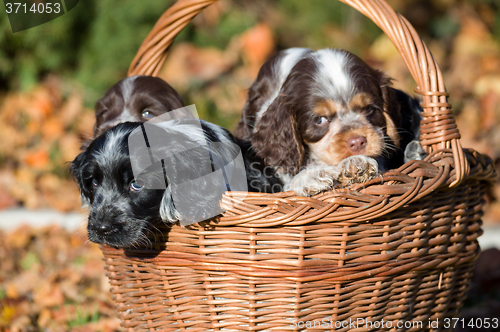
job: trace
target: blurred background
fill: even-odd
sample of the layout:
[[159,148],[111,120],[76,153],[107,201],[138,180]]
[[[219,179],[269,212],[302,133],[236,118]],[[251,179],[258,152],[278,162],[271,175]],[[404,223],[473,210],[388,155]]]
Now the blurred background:
[[[127,69],[138,48],[159,17],[174,2],[170,0],[84,0],[68,13],[48,23],[13,34],[4,8],[0,9],[0,189],[0,331],[117,331],[120,325],[114,313],[99,249],[85,240],[85,211],[81,211],[78,189],[68,175],[68,164],[79,152],[81,142],[91,137],[94,120],[93,105],[115,83],[126,76]],[[415,85],[398,53],[389,40],[374,24],[351,8],[334,0],[224,0],[206,9],[177,37],[160,75],[180,93],[186,104],[195,104],[201,118],[233,130],[245,100],[246,92],[264,61],[278,50],[298,46],[316,49],[328,47],[343,48],[356,54],[373,66],[384,70],[395,79],[394,86],[412,94]],[[388,0],[389,4],[408,19],[426,42],[441,67],[462,137],[462,145],[488,154],[500,168],[500,132],[497,128],[500,118],[500,3],[496,0]],[[489,263],[481,267],[484,280],[476,280],[482,291],[494,295],[472,297],[467,304],[474,315],[500,311],[500,288],[483,288],[500,283],[500,266],[494,271]],[[484,222],[488,226],[500,225],[500,185],[490,192]],[[71,227],[64,227],[50,220],[71,216]],[[500,261],[497,249],[486,262]],[[36,219],[43,217],[44,221],[36,225]],[[32,226],[20,226],[27,221]]]

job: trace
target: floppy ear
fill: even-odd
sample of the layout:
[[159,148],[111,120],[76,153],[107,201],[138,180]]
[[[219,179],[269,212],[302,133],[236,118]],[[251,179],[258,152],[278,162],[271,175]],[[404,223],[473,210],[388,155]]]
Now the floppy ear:
[[184,103],[181,96],[172,87],[166,83],[165,89],[166,93],[165,92],[160,95],[160,99],[161,98],[164,105],[168,105],[169,106],[174,110],[184,107]]
[[242,110],[240,119],[234,132],[234,137],[243,140],[249,140],[254,128],[256,119],[256,115],[262,106],[263,102],[263,98],[258,91],[258,87],[262,85],[262,81],[256,81],[250,88],[247,94],[247,100]]
[[376,75],[378,76],[379,84],[382,92],[382,96],[384,101],[384,108],[383,112],[386,123],[387,134],[394,144],[399,147],[401,139],[397,129],[401,126],[401,108],[396,95],[396,90],[391,87],[392,83],[392,79],[383,72],[377,70]]
[[84,206],[90,203],[91,188],[89,188],[88,177],[85,173],[85,169],[88,165],[88,151],[83,151],[71,162],[70,167],[70,173],[80,189],[82,205]]
[[249,102],[247,101],[244,106],[242,110],[242,114],[240,119],[237,124],[233,134],[233,136],[239,139],[244,140],[248,140],[250,135],[249,127],[248,126],[247,122],[248,106]]
[[[95,111],[95,120],[93,128],[93,136],[94,138],[98,136],[103,132],[100,128],[103,124],[104,122],[105,114],[107,111],[105,104],[105,101],[111,98],[111,95],[109,91],[108,92],[105,96],[98,100],[96,102],[94,107]],[[115,98],[115,94],[112,94],[112,97]]]
[[304,160],[304,147],[301,136],[299,132],[295,114],[290,104],[286,102],[287,97],[281,93],[272,103],[256,124],[253,135],[251,137],[252,148],[256,153],[256,155],[263,159],[266,164],[278,168],[278,172],[296,174],[298,173]]
[[175,206],[172,198],[171,191],[170,187],[167,187],[167,188],[164,192],[160,205],[160,214],[161,218],[164,222],[173,223],[179,220],[181,217]]

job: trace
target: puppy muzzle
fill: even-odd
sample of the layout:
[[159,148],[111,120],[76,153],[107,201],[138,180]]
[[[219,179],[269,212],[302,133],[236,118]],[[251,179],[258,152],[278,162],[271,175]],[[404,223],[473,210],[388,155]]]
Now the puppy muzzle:
[[87,229],[88,231],[89,240],[96,243],[109,244],[107,245],[122,247],[130,245],[136,242],[140,237],[140,231],[137,231],[134,226],[132,221],[127,218],[122,212],[108,205],[97,210],[91,210],[89,217]]

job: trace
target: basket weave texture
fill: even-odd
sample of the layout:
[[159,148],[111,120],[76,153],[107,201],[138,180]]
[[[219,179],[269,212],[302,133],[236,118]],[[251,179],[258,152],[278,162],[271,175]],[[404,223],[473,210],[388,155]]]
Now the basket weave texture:
[[[353,331],[386,330],[396,331],[445,330],[442,319],[458,317],[472,274],[472,268],[479,251],[477,239],[482,233],[480,221],[486,188],[496,177],[490,158],[469,149],[462,149],[459,136],[440,70],[429,51],[410,24],[381,0],[341,0],[369,17],[387,34],[399,51],[417,84],[415,91],[424,97],[420,142],[429,155],[425,161],[412,161],[365,184],[323,193],[310,198],[296,196],[292,193],[266,194],[232,192],[226,195],[223,202],[229,209],[222,217],[186,227],[175,225],[162,228],[162,236],[153,239],[153,248],[119,249],[101,246],[114,300],[124,328],[130,331]],[[143,43],[129,69],[129,76],[140,74],[156,75],[167,55],[167,50],[176,35],[203,9],[218,0],[180,0],[164,13]],[[356,326],[344,324],[358,319],[373,322],[393,322],[390,329],[367,324]],[[422,322],[410,325],[396,326],[397,322]],[[438,318],[441,324],[428,326]]]

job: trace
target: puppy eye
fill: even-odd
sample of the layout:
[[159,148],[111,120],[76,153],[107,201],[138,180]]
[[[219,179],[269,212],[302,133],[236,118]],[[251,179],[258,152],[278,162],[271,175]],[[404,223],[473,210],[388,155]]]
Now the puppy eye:
[[93,188],[94,187],[98,187],[99,185],[98,181],[94,178],[92,181]]
[[315,124],[320,126],[323,125],[327,124],[329,122],[328,118],[324,117],[316,117],[314,121],[315,121]]
[[369,106],[365,108],[364,107],[364,112],[369,115],[369,114],[373,113],[375,109],[373,108],[375,107]]
[[150,119],[154,117],[153,111],[152,113],[150,110],[146,109],[142,112],[142,118],[146,119]]
[[131,191],[136,192],[141,191],[143,189],[143,185],[140,184],[135,181],[133,181],[131,182],[129,187]]

